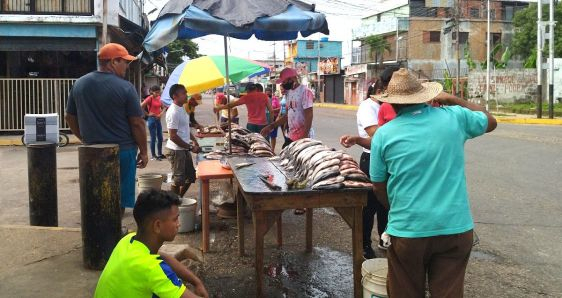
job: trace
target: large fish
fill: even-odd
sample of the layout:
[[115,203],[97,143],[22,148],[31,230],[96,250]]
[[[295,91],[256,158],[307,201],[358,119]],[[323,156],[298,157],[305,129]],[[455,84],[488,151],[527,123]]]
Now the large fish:
[[302,151],[299,155],[296,160],[296,166],[299,167],[306,161],[308,160],[318,153],[329,150],[330,149],[326,146],[322,145],[318,145],[316,146],[312,146]]
[[325,179],[340,175],[339,169],[336,165],[335,167],[331,167],[323,170],[317,173],[317,175],[312,178],[310,184],[313,185]]
[[310,188],[312,189],[316,189],[320,187],[326,186],[334,184],[340,184],[345,181],[345,178],[342,176],[337,176],[335,177],[323,180],[315,184]]
[[351,168],[340,171],[344,177],[345,176],[351,174],[360,174],[365,175],[360,169],[356,168]]
[[328,159],[330,160],[326,160],[317,165],[314,169],[311,176],[314,177],[318,172],[323,170],[327,168],[335,166],[339,164],[339,159]]
[[330,184],[326,185],[317,186],[313,189],[318,190],[325,190],[340,189],[345,187],[345,181],[341,183]]
[[343,175],[347,181],[353,181],[369,183],[371,182],[368,177],[364,174],[357,174],[356,173],[352,174]]
[[371,188],[372,186],[372,184],[370,183],[354,181],[345,180],[343,183],[345,187],[352,188]]

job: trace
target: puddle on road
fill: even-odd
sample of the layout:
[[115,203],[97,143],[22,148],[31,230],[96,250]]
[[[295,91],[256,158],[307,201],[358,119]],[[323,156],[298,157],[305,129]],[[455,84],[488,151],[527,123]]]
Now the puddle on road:
[[280,252],[279,257],[273,258],[277,262],[264,266],[264,272],[268,281],[272,283],[269,285],[277,289],[283,297],[346,297],[352,295],[353,291],[352,266],[352,259],[351,255],[337,251],[324,247],[315,247],[311,254],[296,252]]
[[486,261],[494,261],[498,260],[498,257],[497,256],[487,252],[481,251],[472,251],[470,257],[472,259]]

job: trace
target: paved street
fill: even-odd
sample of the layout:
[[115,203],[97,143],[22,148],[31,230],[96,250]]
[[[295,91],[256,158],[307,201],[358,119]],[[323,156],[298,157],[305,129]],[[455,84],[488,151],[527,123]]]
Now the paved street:
[[[466,159],[467,177],[473,213],[480,242],[473,252],[466,279],[466,297],[562,297],[562,207],[561,198],[562,182],[562,126],[525,126],[504,124],[491,134],[468,142],[466,146]],[[348,297],[352,294],[351,281],[350,233],[343,221],[330,210],[315,213],[314,251],[312,255],[304,254],[304,219],[289,212],[284,213],[284,250],[275,250],[271,231],[266,240],[267,287],[271,297]],[[209,287],[209,292],[221,297],[251,296],[253,291],[253,257],[252,249],[245,258],[237,258],[235,221],[213,219],[212,251],[205,257],[205,264],[197,269]],[[0,147],[2,193],[0,197],[0,225],[28,225],[26,150],[22,147]],[[76,145],[58,150],[59,222],[61,226],[77,228],[80,224]],[[314,126],[317,138],[329,145],[339,148],[338,139],[343,134],[356,133],[355,112],[322,108],[314,110]],[[205,104],[197,110],[197,119],[202,123],[212,123],[210,99],[205,98]],[[0,286],[10,284],[25,285],[9,275],[9,270],[0,269]],[[165,162],[150,162],[148,169],[141,171],[167,173],[169,165]],[[186,241],[195,247],[199,242],[198,234],[179,236],[176,242]],[[85,277],[90,278],[83,289],[92,289],[96,278],[89,272]],[[18,272],[18,279],[32,270],[23,265]],[[247,233],[246,246],[251,249],[252,233]],[[40,284],[57,289],[57,282],[47,283],[43,280]],[[347,150],[358,158],[360,149]],[[127,213],[126,222],[132,227],[131,213]],[[242,107],[240,112],[244,125],[246,112]],[[71,267],[79,264],[63,259]],[[17,291],[11,290],[14,296],[27,297],[32,295],[16,295]],[[6,260],[17,256],[1,255]],[[50,276],[46,274],[39,277],[48,280]],[[196,195],[196,188],[190,190],[191,195]],[[79,258],[80,252],[72,252]],[[12,261],[13,266],[18,266],[16,261]],[[6,249],[8,253],[18,251]]]

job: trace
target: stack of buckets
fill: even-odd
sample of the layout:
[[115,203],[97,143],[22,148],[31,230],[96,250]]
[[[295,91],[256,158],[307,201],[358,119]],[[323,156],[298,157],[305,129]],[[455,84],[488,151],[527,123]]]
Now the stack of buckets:
[[374,259],[370,259],[363,262],[361,270],[362,276],[363,298],[384,298],[388,297],[387,295],[386,284],[388,269],[388,264],[386,258],[376,258]]
[[[182,233],[193,231],[195,227],[196,200],[189,198],[182,198],[182,202],[179,208],[179,216],[180,226],[178,231]],[[145,191],[152,189],[160,190],[162,186],[163,178],[162,174],[144,174],[138,176],[138,189],[139,193]]]

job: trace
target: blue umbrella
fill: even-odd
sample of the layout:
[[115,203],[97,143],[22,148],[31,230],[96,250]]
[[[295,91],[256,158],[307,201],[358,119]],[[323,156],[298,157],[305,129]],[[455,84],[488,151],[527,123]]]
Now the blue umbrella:
[[[152,26],[143,43],[145,50],[150,53],[165,51],[165,46],[177,39],[191,39],[211,34],[224,35],[224,43],[226,78],[226,84],[230,84],[228,62],[228,37],[240,39],[248,39],[253,36],[261,40],[271,41],[296,39],[299,33],[304,37],[318,32],[328,35],[329,31],[325,15],[314,11],[315,6],[296,0],[170,0],[163,8]],[[229,89],[225,88],[227,97],[230,102]],[[229,131],[229,140],[231,135]]]
[[248,39],[254,35],[257,39],[268,41],[297,39],[299,33],[305,37],[317,32],[329,34],[328,24],[324,15],[314,11],[314,6],[299,1],[271,0],[171,0],[165,6],[153,24],[143,43],[144,48],[149,52],[154,52],[162,49],[176,39],[190,39],[212,34],[227,36],[239,39]]

